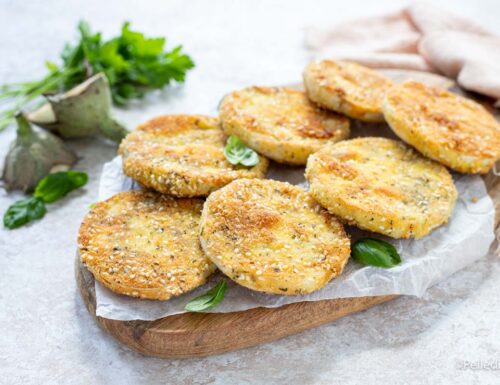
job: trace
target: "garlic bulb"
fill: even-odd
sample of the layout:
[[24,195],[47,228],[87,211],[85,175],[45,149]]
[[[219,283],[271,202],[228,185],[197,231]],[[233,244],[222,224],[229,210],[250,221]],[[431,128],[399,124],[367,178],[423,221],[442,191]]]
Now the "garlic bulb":
[[77,158],[74,152],[64,144],[62,140],[49,132],[41,129],[34,129],[23,114],[16,115],[17,126],[17,137],[11,145],[5,159],[3,174],[2,179],[7,190],[12,190],[16,189],[28,192],[34,189],[38,182],[50,172],[54,169],[69,168],[76,162]]

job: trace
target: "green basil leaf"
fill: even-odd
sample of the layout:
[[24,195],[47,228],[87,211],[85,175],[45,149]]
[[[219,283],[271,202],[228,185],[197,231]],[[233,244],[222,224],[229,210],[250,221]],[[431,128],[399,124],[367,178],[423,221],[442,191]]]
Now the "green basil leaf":
[[226,158],[231,164],[235,165],[240,164],[247,167],[251,167],[257,165],[259,161],[259,157],[257,153],[253,150],[245,145],[238,137],[233,135],[228,138],[224,150],[224,154]]
[[402,262],[400,256],[394,246],[384,241],[371,238],[363,238],[354,243],[352,247],[352,255],[355,260],[361,264],[385,268],[390,268],[398,265]]
[[88,180],[87,174],[79,171],[69,170],[70,171],[52,173],[43,178],[38,184],[34,192],[34,196],[41,199],[46,203],[51,203],[63,197],[70,192],[86,184]]
[[14,229],[20,227],[33,220],[40,219],[45,215],[46,211],[45,205],[42,199],[35,197],[27,199],[18,201],[11,205],[5,213],[3,218],[3,222],[5,227],[10,229]]
[[204,294],[193,299],[185,306],[185,311],[196,312],[201,312],[208,309],[215,307],[224,297],[226,291],[227,285],[226,280],[221,280],[216,286],[209,290]]

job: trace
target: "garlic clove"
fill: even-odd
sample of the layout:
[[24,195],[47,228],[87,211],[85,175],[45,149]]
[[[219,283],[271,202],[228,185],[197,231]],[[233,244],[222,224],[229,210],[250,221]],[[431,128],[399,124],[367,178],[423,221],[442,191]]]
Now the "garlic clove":
[[16,139],[13,142],[5,158],[4,168],[2,177],[6,190],[22,190],[26,192],[32,191],[36,187],[37,183],[55,167],[71,167],[77,160],[76,154],[72,150],[66,146],[62,140],[49,132],[39,129],[34,129],[23,114],[17,114],[16,119],[18,126]]
[[99,133],[116,142],[120,142],[129,131],[112,117],[112,102],[107,77],[100,72],[62,95],[46,96],[48,102],[38,109],[28,114],[28,119],[34,123],[57,133],[64,138],[76,138],[94,135]]

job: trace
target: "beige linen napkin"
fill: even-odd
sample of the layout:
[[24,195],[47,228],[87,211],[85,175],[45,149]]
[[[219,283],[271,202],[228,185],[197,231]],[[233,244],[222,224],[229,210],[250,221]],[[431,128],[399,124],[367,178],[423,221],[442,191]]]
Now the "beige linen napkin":
[[314,27],[307,30],[306,42],[319,58],[352,60],[373,68],[397,68],[441,73],[449,77],[455,78],[462,87],[500,100],[500,38],[474,22],[437,7],[429,2],[417,2],[396,13],[346,22],[330,28],[322,29]]

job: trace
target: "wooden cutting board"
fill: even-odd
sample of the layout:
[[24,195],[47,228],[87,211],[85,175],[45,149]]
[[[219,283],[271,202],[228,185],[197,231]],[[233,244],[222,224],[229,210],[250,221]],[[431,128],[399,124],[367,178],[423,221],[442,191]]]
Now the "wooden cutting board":
[[[96,316],[96,303],[94,277],[76,258],[76,279],[83,300],[88,310],[100,326],[118,340],[132,349],[146,355],[168,358],[175,358],[212,355],[252,346],[271,341],[321,325],[369,308],[397,297],[397,296],[384,296],[352,298],[295,303],[277,308],[257,308],[239,312],[227,313],[187,313],[166,317],[153,321],[119,321]],[[495,224],[495,233],[500,237],[500,178],[490,173],[485,178],[489,193],[494,199],[496,213]]]
[[384,302],[397,296],[366,297],[296,303],[277,308],[256,308],[245,311],[229,313],[187,313],[166,317],[153,321],[125,321],[113,320],[95,316],[96,304],[94,278],[76,258],[76,276],[79,289],[85,304],[100,326],[118,340],[134,350],[147,355],[168,358],[175,358],[210,355],[231,351],[267,342],[312,328]]
[[[166,317],[153,321],[136,320],[132,321],[119,321],[96,316],[96,302],[94,278],[80,262],[77,256],[76,263],[76,279],[82,298],[88,310],[100,326],[118,340],[132,349],[146,355],[168,358],[176,358],[211,355],[235,350],[256,345],[274,340],[312,328],[369,308],[398,297],[394,295],[386,296],[351,298],[296,303],[276,308],[257,308],[239,312],[227,313],[187,313]],[[495,233],[500,237],[500,178],[491,172],[484,177],[490,195],[494,201],[496,213],[495,224]],[[447,79],[434,75],[417,73],[418,80],[443,87],[449,87],[454,84]],[[414,77],[412,72],[391,70],[386,74],[398,80]]]

